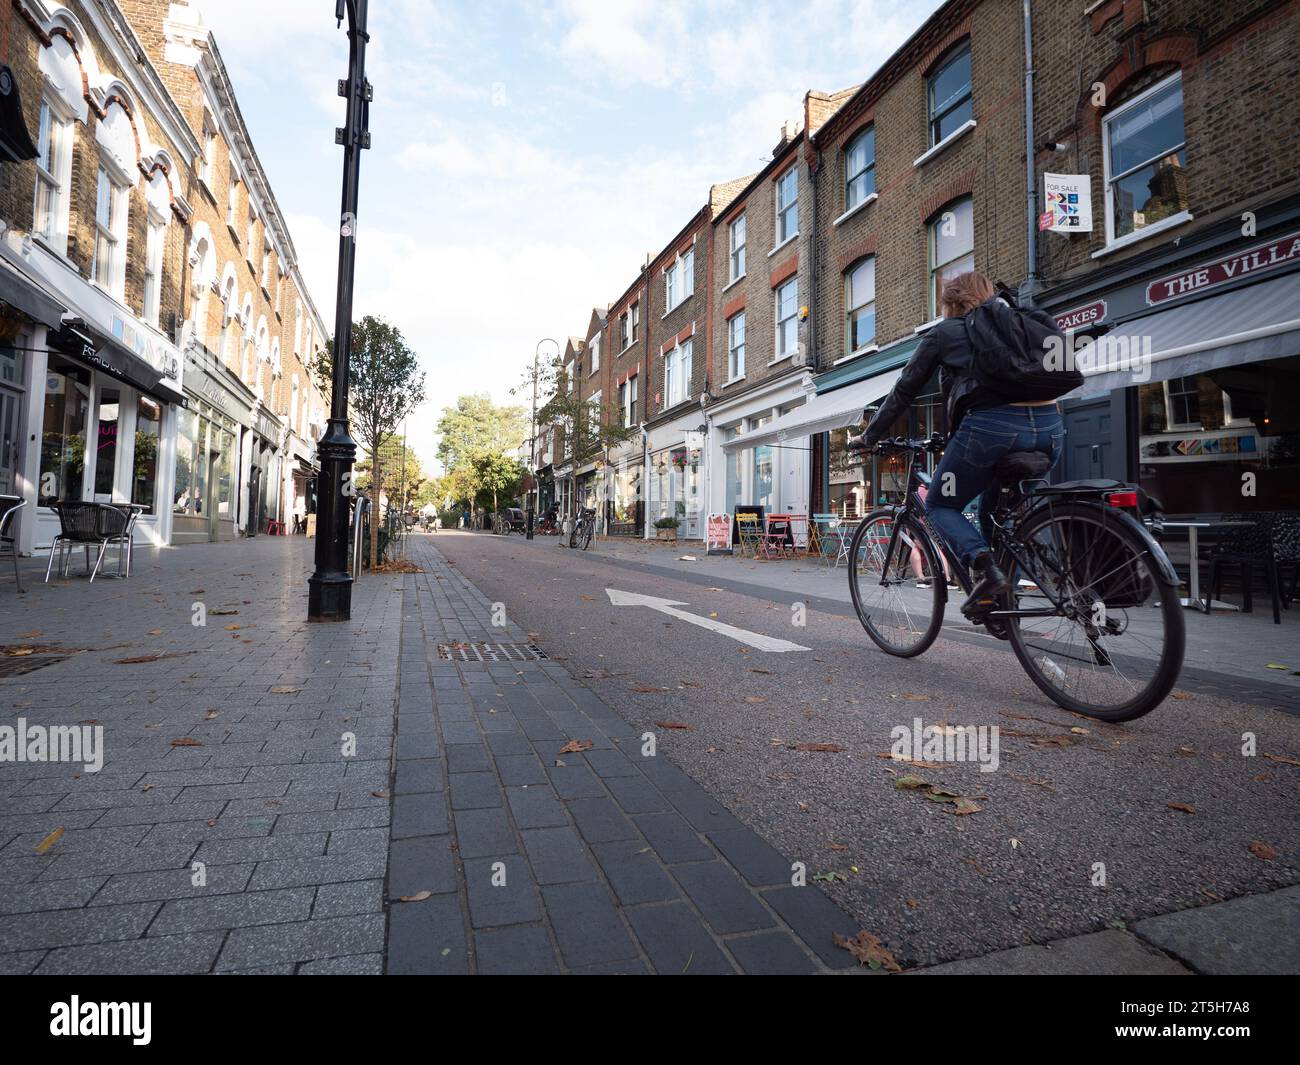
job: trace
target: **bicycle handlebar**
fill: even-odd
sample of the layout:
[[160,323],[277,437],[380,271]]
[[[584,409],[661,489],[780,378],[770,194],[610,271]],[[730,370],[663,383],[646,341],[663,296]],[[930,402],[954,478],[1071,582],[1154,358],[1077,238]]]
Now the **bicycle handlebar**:
[[882,449],[889,448],[919,452],[941,452],[945,447],[945,438],[939,434],[935,434],[930,437],[923,439],[900,437],[884,438],[878,442],[877,447]]

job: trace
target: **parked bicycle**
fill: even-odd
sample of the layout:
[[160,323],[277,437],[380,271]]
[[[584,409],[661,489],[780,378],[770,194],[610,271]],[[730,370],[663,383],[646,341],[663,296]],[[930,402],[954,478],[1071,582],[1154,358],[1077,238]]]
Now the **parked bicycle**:
[[596,512],[594,508],[582,507],[579,511],[570,535],[569,546],[573,548],[587,549],[590,545],[593,537]]
[[527,524],[524,512],[519,508],[507,508],[495,514],[494,532],[500,535],[508,535],[512,532],[526,533]]
[[[1184,656],[1185,632],[1175,569],[1145,524],[1133,515],[1145,498],[1138,487],[1106,481],[1045,482],[1050,457],[1036,452],[1011,452],[993,468],[1000,495],[992,513],[991,549],[1008,579],[1009,592],[999,606],[971,620],[1009,642],[1023,668],[1042,691],[1063,708],[1111,722],[1146,715],[1168,695],[1178,676]],[[905,501],[867,514],[855,531],[849,553],[849,584],[855,610],[868,635],[884,652],[901,657],[919,656],[933,644],[945,619],[946,582],[934,578],[925,590],[913,587],[908,572],[913,547],[919,548],[931,578],[943,572],[940,551],[967,595],[974,585],[970,573],[933,532],[918,490],[930,484],[917,459],[925,453],[943,451],[941,436],[921,440],[896,438],[880,441],[879,448],[908,452]]]

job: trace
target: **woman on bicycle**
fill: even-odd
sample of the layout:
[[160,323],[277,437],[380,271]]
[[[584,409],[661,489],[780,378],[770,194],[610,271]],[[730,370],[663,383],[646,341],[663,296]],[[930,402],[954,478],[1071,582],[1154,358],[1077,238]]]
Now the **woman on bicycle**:
[[[965,327],[964,317],[977,307],[992,302],[1000,313],[1034,315],[1055,331],[1056,325],[1044,311],[1016,311],[997,295],[987,275],[973,270],[946,281],[941,292],[942,321],[926,333],[892,390],[860,436],[849,441],[849,450],[872,450],[893,423],[910,405],[937,369],[951,433],[925,502],[927,517],[950,548],[975,575],[974,589],[961,608],[965,616],[978,616],[995,606],[1007,587],[1006,578],[989,551],[990,511],[997,494],[992,471],[999,459],[1013,451],[1043,452],[1056,464],[1065,435],[1057,401],[1026,401],[989,389],[977,381],[973,370],[974,352]],[[962,515],[963,507],[979,495],[979,530]]]

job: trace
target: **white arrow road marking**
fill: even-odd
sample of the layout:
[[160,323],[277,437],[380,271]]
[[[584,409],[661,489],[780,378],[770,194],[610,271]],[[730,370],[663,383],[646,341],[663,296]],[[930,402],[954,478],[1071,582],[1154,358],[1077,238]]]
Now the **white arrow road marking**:
[[708,618],[698,616],[676,608],[689,604],[642,594],[605,588],[612,606],[644,606],[731,638],[759,650],[767,652],[807,651],[811,649],[785,640],[752,632]]

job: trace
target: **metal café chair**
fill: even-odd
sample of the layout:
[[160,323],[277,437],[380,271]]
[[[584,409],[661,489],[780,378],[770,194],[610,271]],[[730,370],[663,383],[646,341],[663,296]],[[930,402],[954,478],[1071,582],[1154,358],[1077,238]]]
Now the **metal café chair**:
[[0,495],[0,557],[7,553],[12,558],[18,592],[23,593],[17,553],[15,529],[18,513],[26,504],[26,500],[18,496]]
[[[94,502],[64,502],[51,505],[60,519],[60,531],[52,543],[45,581],[48,583],[56,553],[60,554],[60,576],[67,577],[71,550],[80,544],[85,549],[87,570],[92,583],[98,572],[109,544],[116,543],[119,547],[119,572],[124,564],[129,564],[129,532],[133,524],[133,516],[128,509]],[[90,551],[93,545],[99,547],[93,569],[90,562]]]

